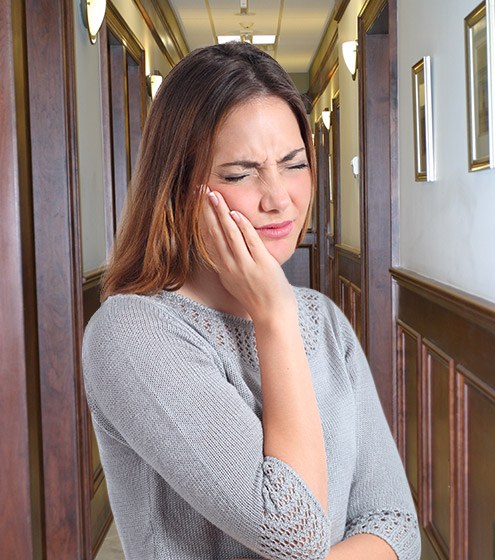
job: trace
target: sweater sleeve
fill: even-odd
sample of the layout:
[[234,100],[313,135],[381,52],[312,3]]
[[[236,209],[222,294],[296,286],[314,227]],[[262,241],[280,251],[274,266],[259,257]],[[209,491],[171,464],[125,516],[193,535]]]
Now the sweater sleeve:
[[139,455],[185,500],[206,519],[230,536],[264,558],[324,560],[330,546],[329,521],[319,503],[305,483],[289,465],[275,458],[263,455],[263,432],[260,420],[229,382],[221,362],[211,345],[196,333],[165,314],[161,308],[151,300],[137,296],[116,297],[109,299],[93,318],[86,329],[83,347],[83,363],[86,391],[93,419],[100,429],[116,432],[119,439]]
[[384,414],[368,364],[358,340],[346,318],[341,314],[340,322],[344,340],[347,367],[354,386],[356,407],[357,456],[348,508],[345,538],[362,533],[373,534],[382,538],[393,548],[399,560],[418,560],[420,556],[420,539],[417,518],[408,483],[398,451]]

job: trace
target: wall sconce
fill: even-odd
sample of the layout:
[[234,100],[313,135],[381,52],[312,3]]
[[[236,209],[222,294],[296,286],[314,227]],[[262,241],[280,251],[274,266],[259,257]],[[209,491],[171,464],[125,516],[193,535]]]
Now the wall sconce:
[[151,74],[147,75],[146,79],[147,91],[153,101],[163,80],[163,77],[160,72],[155,70]]
[[327,107],[322,111],[321,116],[322,120],[324,124],[328,131],[330,128],[330,111],[328,107]]
[[81,0],[81,10],[83,22],[88,31],[91,43],[96,44],[97,35],[104,21],[106,8],[106,0]]
[[358,42],[355,40],[342,43],[342,52],[345,63],[348,69],[352,76],[353,81],[355,79],[357,70],[357,54]]

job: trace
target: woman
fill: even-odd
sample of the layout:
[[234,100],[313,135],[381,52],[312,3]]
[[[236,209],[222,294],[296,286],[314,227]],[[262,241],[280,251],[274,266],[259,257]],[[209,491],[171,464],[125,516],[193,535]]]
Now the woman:
[[143,135],[140,157],[101,294],[104,303],[86,328],[83,353],[85,383],[116,523],[128,560],[216,560],[246,558],[294,559],[413,560],[419,557],[418,531],[414,509],[401,462],[382,412],[368,366],[351,327],[335,306],[320,293],[290,287],[280,267],[292,254],[306,227],[316,174],[311,135],[301,98],[286,74],[270,56],[247,44],[227,44],[196,50],[179,63],[166,78],[151,108]]

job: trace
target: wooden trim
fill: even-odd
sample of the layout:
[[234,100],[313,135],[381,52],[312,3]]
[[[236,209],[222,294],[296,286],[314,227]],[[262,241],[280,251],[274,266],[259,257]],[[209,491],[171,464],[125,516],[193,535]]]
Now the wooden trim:
[[338,29],[336,29],[324,54],[319,65],[312,78],[309,85],[308,94],[311,100],[313,107],[321,95],[338,69],[339,65],[339,61],[337,48],[338,36]]
[[108,4],[105,17],[107,24],[115,35],[125,40],[125,47],[138,62],[141,58],[144,48],[139,40],[129,27],[124,18],[120,14],[112,2],[109,1]]
[[335,4],[334,13],[334,19],[338,22],[340,22],[350,2],[350,0],[336,0]]
[[88,465],[89,455],[85,436],[88,423],[82,378],[80,349],[82,340],[82,300],[78,184],[76,97],[75,92],[74,23],[73,4],[60,0],[25,0],[27,60],[29,79],[29,103],[37,300],[41,426],[43,453],[44,553],[47,558],[89,558],[91,553]]
[[361,10],[357,18],[361,19],[364,33],[368,33],[383,10],[386,7],[389,0],[367,0],[361,9]]
[[106,21],[105,20],[100,31],[99,37],[100,83],[101,106],[102,116],[102,149],[103,171],[104,200],[106,255],[108,256],[112,250],[115,228],[116,230],[113,191],[112,154],[111,127],[107,125],[111,120],[110,88],[109,71],[108,42],[108,30]]
[[352,260],[356,262],[360,262],[361,256],[360,250],[350,246],[343,244],[336,244],[335,248],[337,249],[335,250],[340,252],[340,253],[345,255]]
[[495,303],[494,303],[432,279],[427,278],[412,271],[402,268],[391,268],[390,272],[395,280],[398,284],[445,308],[481,327],[495,332]]
[[183,36],[175,15],[168,1],[166,0],[133,0],[134,3],[141,14],[158,46],[171,66],[177,64],[189,51],[186,40]]
[[29,318],[25,316],[26,308],[31,309],[22,284],[33,284],[23,279],[23,273],[32,274],[33,259],[26,260],[23,267],[23,246],[25,242],[21,221],[24,204],[22,190],[28,191],[20,162],[21,149],[28,147],[23,142],[26,132],[24,127],[26,115],[24,102],[19,104],[19,117],[16,117],[16,92],[20,102],[25,90],[24,29],[20,3],[0,2],[0,20],[4,26],[0,38],[0,74],[0,125],[2,132],[0,147],[0,251],[2,257],[2,288],[0,292],[0,423],[2,430],[0,441],[0,455],[2,462],[2,473],[0,477],[0,493],[2,504],[0,511],[0,550],[2,558],[26,558],[41,557],[40,542],[35,543],[31,505],[29,422],[28,381],[30,365],[26,353],[26,338],[29,333]]

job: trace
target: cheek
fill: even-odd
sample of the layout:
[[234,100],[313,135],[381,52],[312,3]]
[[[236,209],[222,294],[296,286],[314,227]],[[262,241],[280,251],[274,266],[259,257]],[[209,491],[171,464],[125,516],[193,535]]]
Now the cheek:
[[230,209],[240,211],[245,216],[250,219],[258,209],[259,205],[259,198],[255,192],[251,192],[244,187],[240,186],[228,187],[217,185],[219,186],[212,185],[209,187],[216,190],[222,195]]

